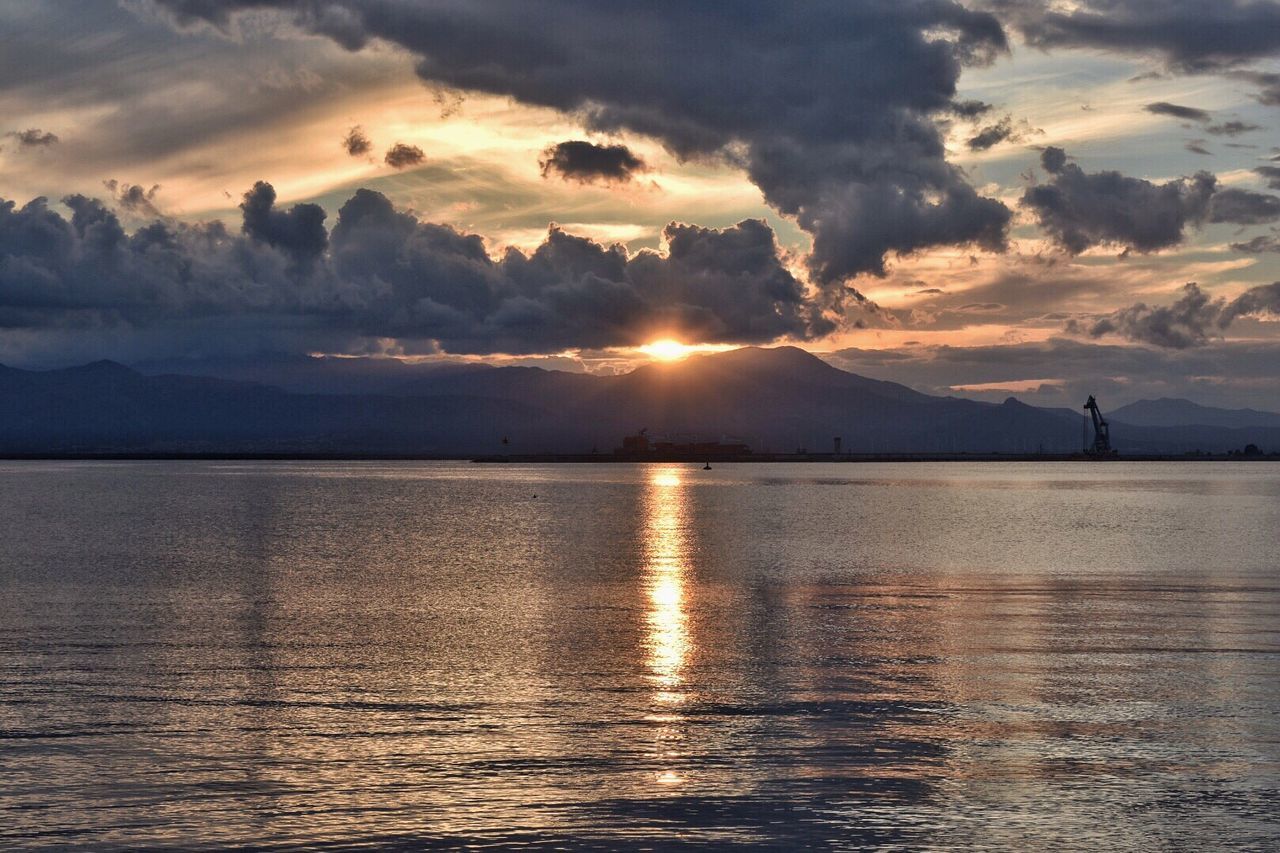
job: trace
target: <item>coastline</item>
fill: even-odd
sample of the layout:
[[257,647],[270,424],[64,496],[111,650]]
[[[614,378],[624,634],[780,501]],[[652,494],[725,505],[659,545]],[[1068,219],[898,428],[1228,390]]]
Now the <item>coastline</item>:
[[479,464],[543,464],[730,463],[874,463],[943,462],[1280,462],[1280,454],[1247,455],[1239,454],[1119,454],[1112,456],[1092,456],[1082,453],[870,453],[835,454],[757,453],[738,455],[647,454],[643,455],[587,453],[575,454],[466,454],[229,452],[67,452],[0,453],[0,461],[319,461],[346,462],[373,461],[467,461]]

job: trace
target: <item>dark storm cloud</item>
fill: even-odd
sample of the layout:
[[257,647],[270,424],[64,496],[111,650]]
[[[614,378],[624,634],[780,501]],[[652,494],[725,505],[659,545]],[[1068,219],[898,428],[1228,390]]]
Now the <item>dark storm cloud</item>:
[[968,148],[973,151],[982,151],[987,150],[1002,142],[1012,139],[1015,135],[1011,117],[1006,116],[995,124],[983,128],[966,142]]
[[[1234,137],[1246,133],[1262,129],[1261,126],[1237,120],[1212,123],[1212,114],[1206,110],[1165,102],[1154,102],[1143,107],[1148,112],[1199,122],[1205,124],[1204,131],[1212,135]],[[1189,144],[1187,149],[1200,153],[1210,153],[1193,147]]]
[[993,105],[979,100],[971,100],[954,101],[950,109],[954,114],[961,118],[972,120],[978,118],[994,109]]
[[1280,189],[1280,167],[1274,166],[1261,166],[1255,168],[1253,171],[1267,180],[1268,186],[1273,189]]
[[1028,135],[1044,133],[1043,131],[1033,127],[1024,119],[1015,122],[1011,115],[1006,115],[994,124],[981,128],[977,134],[967,140],[967,147],[972,151],[980,151],[987,150],[1003,142],[1019,143],[1024,141]]
[[1060,172],[1065,168],[1068,158],[1064,149],[1054,146],[1048,146],[1042,151],[1040,159],[1042,167],[1048,172],[1052,174],[1056,174]]
[[1145,105],[1144,110],[1151,113],[1200,122],[1207,122],[1211,120],[1211,116],[1209,112],[1201,109],[1179,105],[1167,102],[1156,102]]
[[700,341],[762,342],[783,336],[806,337],[831,331],[833,327],[806,301],[802,285],[781,265],[773,232],[765,223],[750,219],[722,231],[672,223],[663,232],[669,248],[667,256],[646,251],[630,258],[620,246],[608,247],[554,228],[531,256],[512,249],[496,262],[487,257],[482,240],[444,226],[421,223],[396,209],[379,193],[361,190],[343,206],[332,235],[334,273],[359,291],[380,294],[378,316],[388,318],[380,333],[396,337],[432,337],[454,352],[540,352],[575,347],[602,347],[637,344],[663,333]]
[[1070,47],[1092,48],[1128,54],[1150,54],[1160,58],[1170,68],[1183,71],[1202,71],[1228,67],[1274,55],[1280,48],[1280,4],[1250,0],[1084,0],[1065,6],[1045,0],[987,0],[979,5],[996,10],[1022,33],[1030,45],[1041,48]]
[[6,137],[15,139],[21,147],[27,148],[32,147],[48,147],[59,142],[59,138],[56,134],[36,128],[30,128],[22,131],[15,131],[5,134]]
[[1185,286],[1183,295],[1171,305],[1153,307],[1140,302],[1097,319],[1086,327],[1077,321],[1067,323],[1067,332],[1084,333],[1096,338],[1108,334],[1118,334],[1129,339],[1158,346],[1178,349],[1205,344],[1217,330],[1217,322],[1225,303],[1213,300],[1193,282]]
[[130,213],[149,218],[155,218],[161,215],[155,204],[155,199],[161,188],[158,184],[152,185],[149,189],[142,186],[118,182],[114,178],[103,182],[104,187],[109,191],[115,201],[117,207]]
[[1254,97],[1258,102],[1268,106],[1280,106],[1280,73],[1266,72],[1261,72],[1254,70],[1233,71],[1230,76],[1239,79],[1245,80],[1258,86],[1258,90],[1254,93]]
[[417,146],[397,142],[388,149],[384,157],[384,162],[393,168],[401,169],[422,164],[425,160],[425,155],[422,149]]
[[621,144],[599,145],[587,141],[573,140],[559,143],[545,150],[539,162],[543,177],[556,174],[565,179],[586,183],[597,181],[608,183],[630,181],[635,173],[645,170],[646,164],[626,146]]
[[404,47],[418,56],[418,74],[427,81],[459,89],[497,94],[577,115],[589,128],[606,132],[628,131],[655,137],[681,158],[719,158],[742,166],[771,205],[813,235],[812,274],[837,294],[839,280],[861,273],[883,274],[886,254],[907,254],[938,245],[973,244],[996,252],[1004,249],[1011,212],[998,201],[978,195],[960,170],[948,162],[936,118],[951,111],[960,72],[966,64],[986,63],[1008,48],[999,20],[950,0],[824,0],[801,4],[778,4],[769,0],[689,5],[656,0],[626,4],[539,0],[474,0],[468,3],[411,4],[389,0],[276,1],[156,0],[184,21],[203,20],[225,27],[236,10],[267,7],[289,11],[300,26],[354,49],[376,38]]
[[1109,334],[1117,334],[1134,341],[1172,349],[1181,349],[1206,345],[1213,336],[1219,335],[1241,316],[1264,314],[1280,314],[1280,282],[1252,288],[1232,301],[1212,298],[1195,283],[1185,285],[1181,296],[1172,305],[1150,306],[1140,302],[1085,323],[1076,320],[1068,321],[1066,331],[1096,338]]
[[1205,132],[1215,135],[1233,137],[1246,133],[1262,129],[1261,126],[1236,120],[1232,120],[1215,124],[1210,124],[1205,127]]
[[245,194],[240,208],[243,214],[242,231],[251,238],[280,250],[289,257],[296,268],[309,269],[324,252],[328,244],[328,236],[324,224],[326,214],[321,206],[313,204],[298,204],[286,211],[275,208],[276,194],[274,188],[268,183],[259,181]]
[[1224,328],[1232,323],[1237,317],[1256,315],[1265,315],[1280,316],[1280,281],[1251,288],[1228,304],[1219,320],[1219,325]]
[[1120,244],[1145,253],[1177,245],[1183,239],[1185,228],[1207,222],[1253,224],[1280,218],[1280,197],[1234,189],[1219,189],[1215,176],[1206,172],[1160,184],[1126,176],[1114,171],[1087,173],[1074,163],[1068,163],[1064,150],[1051,146],[1042,151],[1041,164],[1052,177],[1048,183],[1027,188],[1022,203],[1036,214],[1043,229],[1069,252],[1079,253],[1099,244]]
[[235,348],[251,338],[257,345],[354,346],[361,340],[395,338],[431,352],[437,342],[455,353],[525,353],[638,344],[660,334],[710,342],[753,343],[826,334],[834,329],[783,265],[772,229],[755,219],[721,230],[672,223],[665,229],[667,255],[646,251],[635,255],[554,229],[532,255],[513,250],[494,261],[480,237],[417,220],[374,191],[360,190],[342,206],[331,234],[324,232],[324,211],[311,203],[279,208],[271,185],[259,182],[244,197],[239,235],[216,223],[192,226],[159,219],[129,234],[113,212],[100,202],[77,195],[63,200],[72,213],[69,220],[39,198],[21,207],[0,201],[0,328],[47,332],[81,328],[117,330],[128,340],[163,332],[179,340],[199,330],[203,348]]
[[78,195],[63,200],[73,213],[69,221],[39,197],[19,209],[12,201],[0,201],[0,326],[9,329],[50,330],[100,327],[115,324],[131,327],[180,317],[183,323],[213,310],[228,313],[248,312],[271,304],[293,286],[285,272],[287,261],[274,250],[228,233],[220,224],[192,226],[156,221],[127,235],[114,213],[98,202]]
[[1049,183],[1027,188],[1022,203],[1035,212],[1043,229],[1070,252],[1078,253],[1100,243],[1121,243],[1145,252],[1168,247],[1180,242],[1186,223],[1203,220],[1216,185],[1213,175],[1199,173],[1194,179],[1173,181],[1163,185],[1125,176],[1113,171],[1086,174],[1078,165],[1067,163],[1063,150],[1050,145],[1041,155],[1041,164],[1053,177]]
[[1232,188],[1215,191],[1211,203],[1209,221],[1216,223],[1249,224],[1260,224],[1280,219],[1280,197]]
[[366,155],[372,150],[372,142],[359,124],[351,127],[342,141],[342,147],[350,156],[359,157]]
[[1253,254],[1257,254],[1269,252],[1280,252],[1280,236],[1274,235],[1258,235],[1245,242],[1234,242],[1229,245],[1233,250]]

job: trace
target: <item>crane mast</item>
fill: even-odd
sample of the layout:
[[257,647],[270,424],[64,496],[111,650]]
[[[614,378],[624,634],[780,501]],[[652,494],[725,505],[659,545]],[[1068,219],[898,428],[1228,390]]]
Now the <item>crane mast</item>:
[[1090,413],[1093,427],[1093,440],[1092,445],[1085,444],[1084,452],[1089,455],[1096,456],[1106,456],[1113,455],[1117,452],[1111,446],[1108,423],[1101,413],[1094,396],[1090,395],[1083,408]]

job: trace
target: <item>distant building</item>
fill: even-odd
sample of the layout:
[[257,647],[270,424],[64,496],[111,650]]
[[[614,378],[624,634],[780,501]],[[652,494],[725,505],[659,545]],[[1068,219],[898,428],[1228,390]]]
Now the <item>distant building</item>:
[[650,452],[650,442],[643,429],[639,434],[625,437],[623,439],[622,447],[617,452],[628,454],[641,454]]
[[644,429],[638,433],[623,438],[621,447],[615,449],[615,455],[632,456],[683,456],[701,458],[748,455],[752,453],[750,446],[744,442],[719,440],[713,441],[694,440],[690,441],[682,441],[666,439],[651,439]]

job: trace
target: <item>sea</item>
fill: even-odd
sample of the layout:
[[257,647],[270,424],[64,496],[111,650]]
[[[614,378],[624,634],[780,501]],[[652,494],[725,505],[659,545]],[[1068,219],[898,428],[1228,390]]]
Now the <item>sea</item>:
[[466,462],[21,462],[0,462],[0,850],[720,849],[941,850],[1280,850],[1280,462],[1104,462],[713,464],[474,464]]

